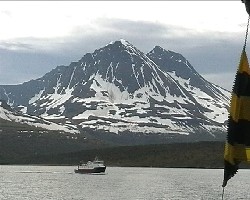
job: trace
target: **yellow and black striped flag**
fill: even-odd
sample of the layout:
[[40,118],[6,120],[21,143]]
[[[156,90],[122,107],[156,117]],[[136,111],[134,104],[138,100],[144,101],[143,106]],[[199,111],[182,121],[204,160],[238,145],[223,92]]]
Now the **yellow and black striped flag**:
[[225,145],[224,158],[224,174],[223,187],[227,186],[227,181],[237,173],[239,165],[242,161],[250,162],[250,70],[247,56],[244,47],[243,49],[239,65],[236,75],[234,84],[232,92],[232,96],[230,104],[230,108],[229,112],[227,140]]

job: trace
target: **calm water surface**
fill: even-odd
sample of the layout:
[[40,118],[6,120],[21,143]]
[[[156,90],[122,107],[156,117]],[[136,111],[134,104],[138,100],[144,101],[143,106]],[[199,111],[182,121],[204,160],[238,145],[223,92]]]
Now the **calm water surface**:
[[[217,200],[221,199],[222,190],[221,186],[223,177],[223,169],[210,169],[212,170],[203,169],[143,168],[107,167],[106,173],[102,175],[75,174],[73,171],[75,167],[69,166],[0,166],[0,199],[3,200],[85,200],[188,200],[208,200],[212,199]],[[230,180],[225,190],[224,200],[250,199],[250,170],[246,170],[240,169],[237,175]]]

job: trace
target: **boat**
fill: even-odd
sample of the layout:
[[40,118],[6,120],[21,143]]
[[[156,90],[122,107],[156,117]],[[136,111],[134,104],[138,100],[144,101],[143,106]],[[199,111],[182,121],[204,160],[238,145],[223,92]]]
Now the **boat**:
[[94,173],[105,173],[106,167],[104,164],[104,161],[100,160],[96,157],[94,161],[88,161],[87,163],[83,163],[82,160],[78,166],[78,168],[74,170],[76,174],[77,173],[83,174]]

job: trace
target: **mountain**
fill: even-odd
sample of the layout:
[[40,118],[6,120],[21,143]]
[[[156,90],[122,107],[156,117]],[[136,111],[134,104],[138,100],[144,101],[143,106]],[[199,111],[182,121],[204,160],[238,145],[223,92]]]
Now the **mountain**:
[[0,85],[0,99],[6,100],[8,104],[21,112],[42,117],[47,120],[77,128],[80,133],[88,133],[89,137],[97,137],[111,142],[128,143],[146,143],[186,140],[214,140],[224,138],[228,113],[229,92],[205,80],[182,55],[157,46],[146,55],[130,43],[122,39],[111,43],[91,53],[87,53],[78,62],[73,62],[68,66],[59,66],[38,79],[29,81],[19,85]]

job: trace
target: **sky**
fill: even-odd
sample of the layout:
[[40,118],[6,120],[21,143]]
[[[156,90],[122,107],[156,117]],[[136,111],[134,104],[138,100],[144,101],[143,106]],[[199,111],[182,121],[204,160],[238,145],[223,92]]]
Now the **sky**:
[[[0,85],[18,84],[41,77],[57,66],[62,65],[68,66],[71,62],[80,60],[87,53],[91,53],[113,41],[125,39],[145,53],[149,52],[156,46],[182,54],[205,79],[231,91],[234,78],[239,62],[240,56],[244,42],[248,16],[243,3],[239,0],[229,1],[0,1]],[[250,51],[247,44],[247,53]]]

